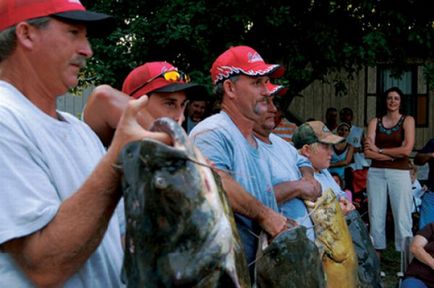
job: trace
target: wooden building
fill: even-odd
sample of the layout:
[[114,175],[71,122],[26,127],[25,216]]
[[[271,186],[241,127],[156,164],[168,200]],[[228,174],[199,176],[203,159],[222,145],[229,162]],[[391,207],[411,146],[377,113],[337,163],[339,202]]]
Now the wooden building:
[[316,81],[300,93],[302,96],[296,96],[292,101],[288,109],[291,115],[300,121],[312,118],[323,121],[325,120],[325,112],[328,107],[335,107],[339,110],[344,107],[348,107],[352,109],[354,113],[354,123],[359,126],[367,127],[368,121],[380,111],[381,99],[384,91],[393,86],[399,87],[406,95],[405,107],[407,108],[406,112],[414,117],[416,121],[416,135],[415,150],[422,148],[428,140],[434,136],[434,122],[432,114],[434,109],[434,101],[429,101],[433,96],[425,80],[423,67],[418,65],[412,65],[405,70],[399,79],[390,76],[394,73],[388,66],[380,66],[372,68],[367,68],[361,71],[351,79],[340,78],[344,81],[346,88],[345,93],[337,95],[333,79],[337,79],[331,75],[327,81]]

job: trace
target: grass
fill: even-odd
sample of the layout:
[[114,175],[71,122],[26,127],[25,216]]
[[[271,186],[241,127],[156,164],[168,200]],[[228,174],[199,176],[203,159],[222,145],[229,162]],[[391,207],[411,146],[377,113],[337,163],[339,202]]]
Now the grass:
[[386,274],[386,276],[382,278],[383,288],[393,288],[397,287],[398,281],[399,279],[396,274],[400,271],[400,252],[395,251],[395,247],[392,241],[387,245],[387,249],[382,253],[381,258],[381,271],[384,271]]

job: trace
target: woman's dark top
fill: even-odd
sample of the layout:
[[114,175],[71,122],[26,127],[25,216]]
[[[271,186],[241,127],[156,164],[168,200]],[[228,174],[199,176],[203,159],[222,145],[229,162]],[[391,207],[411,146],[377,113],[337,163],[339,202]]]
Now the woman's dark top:
[[[390,128],[385,128],[382,122],[382,118],[378,118],[377,121],[375,144],[377,147],[382,149],[389,148],[393,148],[402,146],[404,139],[405,132],[403,126],[404,121],[406,117],[405,115],[402,115],[396,125]],[[370,167],[381,168],[385,168],[405,170],[410,170],[409,161],[409,157],[405,157],[401,158],[396,158],[392,160],[384,161],[377,160],[373,159]]]

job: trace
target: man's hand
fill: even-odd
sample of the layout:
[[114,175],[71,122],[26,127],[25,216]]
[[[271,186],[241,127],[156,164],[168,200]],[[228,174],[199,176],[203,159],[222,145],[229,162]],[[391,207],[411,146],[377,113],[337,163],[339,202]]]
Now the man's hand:
[[274,186],[274,190],[278,203],[283,203],[297,197],[304,200],[315,201],[322,193],[322,189],[320,183],[313,177],[306,176],[299,180],[282,182]]
[[143,114],[143,109],[147,104],[148,96],[142,96],[142,98],[129,100],[127,107],[123,113],[117,127],[113,140],[112,145],[110,145],[109,150],[115,150],[117,155],[124,145],[132,141],[139,140],[146,138],[152,138],[166,144],[171,145],[172,141],[171,137],[167,134],[162,132],[152,132],[142,127],[149,127],[152,123],[153,119],[147,115],[145,118]]
[[262,217],[258,218],[258,223],[263,230],[267,232],[271,239],[275,238],[278,235],[289,228],[295,227],[299,225],[296,221],[287,218],[281,214],[267,207],[264,213],[262,213]]
[[303,200],[307,200],[314,201],[319,197],[320,197],[322,193],[322,189],[320,183],[313,177],[304,177],[299,180],[300,190],[300,196]]

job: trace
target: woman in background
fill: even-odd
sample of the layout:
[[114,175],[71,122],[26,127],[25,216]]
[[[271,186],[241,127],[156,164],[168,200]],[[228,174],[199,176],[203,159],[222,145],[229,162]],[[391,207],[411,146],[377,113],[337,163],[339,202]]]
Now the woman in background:
[[412,222],[411,213],[413,204],[412,195],[412,187],[410,175],[409,156],[414,146],[415,130],[415,122],[413,117],[402,113],[402,106],[404,95],[398,87],[393,87],[384,92],[385,112],[380,117],[370,120],[364,150],[366,157],[373,160],[368,172],[367,187],[370,228],[370,233],[373,239],[374,246],[380,256],[380,251],[386,249],[386,218],[388,194],[394,220],[395,242],[395,249],[400,252],[402,240],[408,236],[412,236]]

